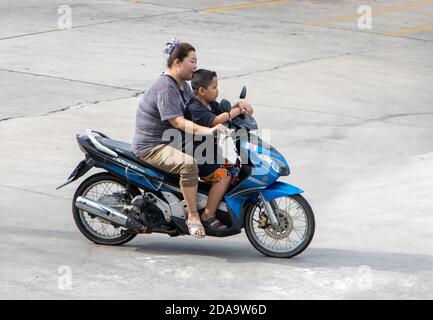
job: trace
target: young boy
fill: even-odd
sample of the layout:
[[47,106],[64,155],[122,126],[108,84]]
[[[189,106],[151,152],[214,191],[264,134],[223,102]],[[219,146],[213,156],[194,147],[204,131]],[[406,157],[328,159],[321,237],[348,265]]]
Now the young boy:
[[218,96],[218,80],[216,72],[203,69],[200,69],[194,72],[191,82],[191,84],[195,97],[190,100],[187,105],[186,115],[194,122],[200,125],[208,127],[212,127],[218,124],[223,124],[240,115],[241,114],[252,114],[252,108],[248,103],[244,102],[233,105],[230,112],[224,112],[220,110],[219,103],[215,101]]
[[[219,104],[215,101],[218,95],[218,83],[217,74],[213,71],[201,69],[195,72],[192,77],[191,84],[195,97],[188,102],[185,112],[185,118],[203,126],[209,127],[213,127],[219,124],[223,124],[242,114],[252,114],[252,109],[248,103],[236,103],[229,112],[224,112],[219,108]],[[218,206],[230,185],[231,176],[224,163],[217,163],[222,161],[217,161],[217,146],[214,142],[214,155],[212,163],[208,163],[198,164],[200,178],[205,182],[213,186],[210,191],[208,197],[208,202],[202,217],[202,221],[208,227],[219,230],[223,230],[228,228],[215,218],[215,214]],[[196,143],[193,147],[198,147]]]

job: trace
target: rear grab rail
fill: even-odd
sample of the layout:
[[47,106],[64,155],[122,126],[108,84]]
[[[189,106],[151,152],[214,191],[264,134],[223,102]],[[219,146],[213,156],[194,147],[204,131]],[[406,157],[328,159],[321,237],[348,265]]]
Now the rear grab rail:
[[118,154],[112,150],[106,147],[96,140],[95,136],[93,134],[95,133],[102,137],[107,138],[109,138],[107,136],[97,131],[95,131],[91,129],[86,129],[86,133],[89,138],[93,144],[98,150],[116,158],[118,157]]

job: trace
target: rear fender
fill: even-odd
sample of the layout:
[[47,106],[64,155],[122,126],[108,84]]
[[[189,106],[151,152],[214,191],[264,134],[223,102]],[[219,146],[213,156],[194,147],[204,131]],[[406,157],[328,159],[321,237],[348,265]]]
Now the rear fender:
[[56,190],[60,189],[78,179],[86,173],[94,166],[95,166],[95,161],[92,159],[86,156],[86,158],[80,162],[68,178],[68,180],[56,188]]

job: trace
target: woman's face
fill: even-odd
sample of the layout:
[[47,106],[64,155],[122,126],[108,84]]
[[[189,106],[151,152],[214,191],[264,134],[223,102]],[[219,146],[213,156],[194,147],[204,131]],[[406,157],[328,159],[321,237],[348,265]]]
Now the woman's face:
[[178,73],[181,78],[186,81],[191,80],[192,78],[193,73],[196,71],[197,67],[197,59],[196,54],[194,51],[190,51],[187,57],[185,57],[183,61],[176,64],[178,67]]

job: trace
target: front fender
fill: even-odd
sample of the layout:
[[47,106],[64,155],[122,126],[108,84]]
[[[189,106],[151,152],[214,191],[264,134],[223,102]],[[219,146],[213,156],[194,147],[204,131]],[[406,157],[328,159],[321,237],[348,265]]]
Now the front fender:
[[282,196],[298,194],[303,192],[303,190],[302,190],[297,187],[290,184],[285,183],[276,181],[267,188],[261,191],[262,195],[263,196],[265,200],[270,201],[276,198],[282,197]]

